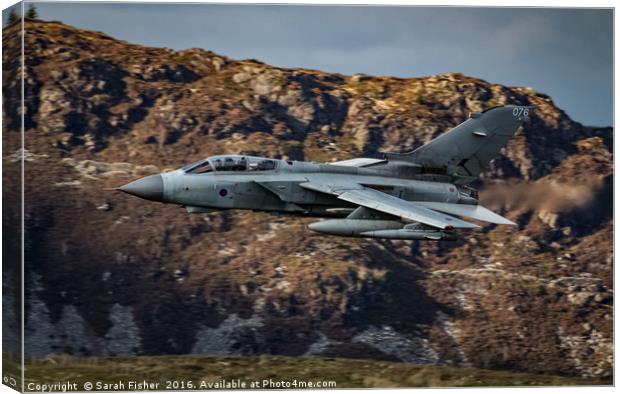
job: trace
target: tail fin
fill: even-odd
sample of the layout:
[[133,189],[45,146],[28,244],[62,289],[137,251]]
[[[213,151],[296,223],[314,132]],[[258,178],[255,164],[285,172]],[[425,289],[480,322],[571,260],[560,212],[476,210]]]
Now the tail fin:
[[473,113],[471,118],[414,151],[401,154],[387,153],[388,160],[405,161],[436,170],[443,169],[450,175],[469,177],[477,177],[500,150],[516,132],[520,125],[529,119],[529,115],[533,107],[529,106],[512,106],[493,107],[481,113]]

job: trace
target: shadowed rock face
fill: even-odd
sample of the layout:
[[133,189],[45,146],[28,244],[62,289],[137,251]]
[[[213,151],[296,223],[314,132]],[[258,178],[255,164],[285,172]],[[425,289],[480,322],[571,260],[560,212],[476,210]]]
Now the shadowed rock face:
[[[138,46],[56,22],[26,22],[26,192],[26,352],[34,357],[56,352],[79,355],[212,353],[217,354],[318,354],[590,376],[611,376],[612,338],[612,129],[591,129],[573,121],[546,96],[528,88],[509,88],[459,74],[406,79],[360,75],[347,76],[300,69],[280,69],[252,60],[236,61],[199,48],[182,51]],[[501,104],[535,105],[533,119],[519,132],[480,180],[482,202],[520,225],[516,227],[487,226],[454,242],[372,241],[321,236],[305,229],[310,220],[241,212],[189,215],[179,207],[145,202],[107,189],[213,154],[240,153],[319,161],[337,160],[413,149],[466,119],[468,113]],[[4,75],[5,207],[20,202],[13,186],[19,183],[19,127],[18,29],[13,25],[4,29]],[[5,259],[17,258],[19,237],[5,237]],[[19,227],[19,215],[3,214],[5,233]]]

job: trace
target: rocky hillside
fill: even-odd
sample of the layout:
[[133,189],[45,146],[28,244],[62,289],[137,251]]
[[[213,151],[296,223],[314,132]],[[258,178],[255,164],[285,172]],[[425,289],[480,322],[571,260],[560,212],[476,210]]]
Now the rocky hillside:
[[[57,352],[78,355],[185,354],[232,355],[323,355],[451,365],[612,379],[612,191],[612,128],[594,129],[573,121],[546,96],[530,88],[506,87],[456,73],[408,79],[362,75],[347,76],[302,69],[279,69],[254,60],[235,60],[201,49],[175,50],[139,46],[57,22],[27,21],[25,38],[26,282],[26,353],[34,358]],[[483,203],[519,224],[515,227],[489,225],[454,242],[373,241],[322,236],[305,229],[310,220],[236,211],[191,216],[179,207],[147,202],[108,190],[143,175],[170,169],[213,154],[242,153],[322,162],[359,156],[375,157],[386,151],[406,151],[419,146],[466,119],[469,112],[504,104],[535,105],[534,115],[479,181]],[[3,30],[4,152],[5,173],[3,227],[11,235],[19,226],[19,213],[6,207],[18,203],[20,99],[19,31],[15,25]],[[5,236],[5,259],[19,260],[19,236]]]

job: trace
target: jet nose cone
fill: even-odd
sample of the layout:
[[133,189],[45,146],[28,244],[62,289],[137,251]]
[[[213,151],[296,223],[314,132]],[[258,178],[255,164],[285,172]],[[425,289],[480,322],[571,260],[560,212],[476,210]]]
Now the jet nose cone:
[[118,188],[118,190],[145,199],[155,201],[163,201],[163,191],[164,185],[162,176],[158,174],[159,175],[151,175],[129,183]]

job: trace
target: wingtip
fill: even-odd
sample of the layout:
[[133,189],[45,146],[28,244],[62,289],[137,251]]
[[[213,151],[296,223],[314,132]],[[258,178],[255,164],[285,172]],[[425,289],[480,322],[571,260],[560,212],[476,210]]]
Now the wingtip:
[[493,223],[503,225],[508,225],[517,226],[518,224],[508,219],[507,218],[496,214],[501,219],[494,222],[490,222]]

